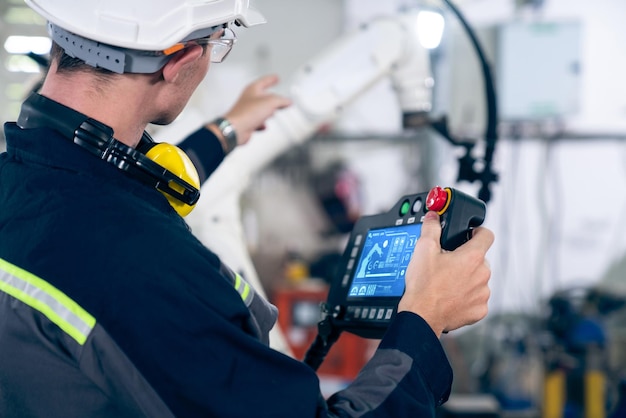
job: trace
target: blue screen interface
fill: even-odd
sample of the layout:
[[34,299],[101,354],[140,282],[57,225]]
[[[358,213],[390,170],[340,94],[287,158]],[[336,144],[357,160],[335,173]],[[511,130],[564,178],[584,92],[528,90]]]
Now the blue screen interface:
[[356,267],[347,299],[366,297],[388,297],[403,296],[406,271],[416,243],[420,235],[422,223],[408,225],[396,226],[371,230],[367,232],[361,255]]

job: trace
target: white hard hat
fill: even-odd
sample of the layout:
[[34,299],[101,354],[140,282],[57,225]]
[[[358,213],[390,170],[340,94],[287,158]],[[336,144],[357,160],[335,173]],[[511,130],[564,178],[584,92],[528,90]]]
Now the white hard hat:
[[27,4],[51,23],[67,31],[87,39],[117,47],[137,50],[152,51],[164,50],[184,39],[188,39],[190,34],[230,22],[236,22],[241,25],[247,27],[265,23],[265,17],[250,5],[251,0],[25,0]]

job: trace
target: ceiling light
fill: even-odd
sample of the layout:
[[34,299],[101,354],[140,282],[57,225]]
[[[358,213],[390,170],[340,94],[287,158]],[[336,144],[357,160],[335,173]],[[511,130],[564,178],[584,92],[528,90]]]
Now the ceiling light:
[[8,37],[4,43],[4,47],[7,52],[11,54],[26,54],[30,52],[40,55],[48,53],[51,47],[51,41],[48,37],[40,36],[20,36],[14,35]]
[[427,49],[433,49],[438,47],[442,38],[445,24],[443,16],[439,13],[432,11],[420,11],[418,14],[416,28],[419,40],[423,47]]

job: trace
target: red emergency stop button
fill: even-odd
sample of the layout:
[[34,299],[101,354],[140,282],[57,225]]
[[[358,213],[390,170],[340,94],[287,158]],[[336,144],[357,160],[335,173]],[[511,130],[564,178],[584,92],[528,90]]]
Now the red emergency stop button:
[[427,196],[426,203],[426,209],[433,211],[440,212],[446,209],[448,203],[449,197],[449,191],[439,186],[434,186],[430,191]]

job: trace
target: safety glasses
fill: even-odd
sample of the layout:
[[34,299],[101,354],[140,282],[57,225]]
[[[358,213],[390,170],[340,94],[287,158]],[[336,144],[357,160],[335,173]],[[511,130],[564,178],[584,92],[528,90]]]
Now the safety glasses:
[[227,57],[236,41],[237,40],[235,32],[229,28],[224,28],[219,38],[213,34],[204,38],[200,38],[178,43],[162,52],[166,55],[170,55],[183,49],[191,45],[208,45],[210,48],[210,61],[213,63],[220,63]]

